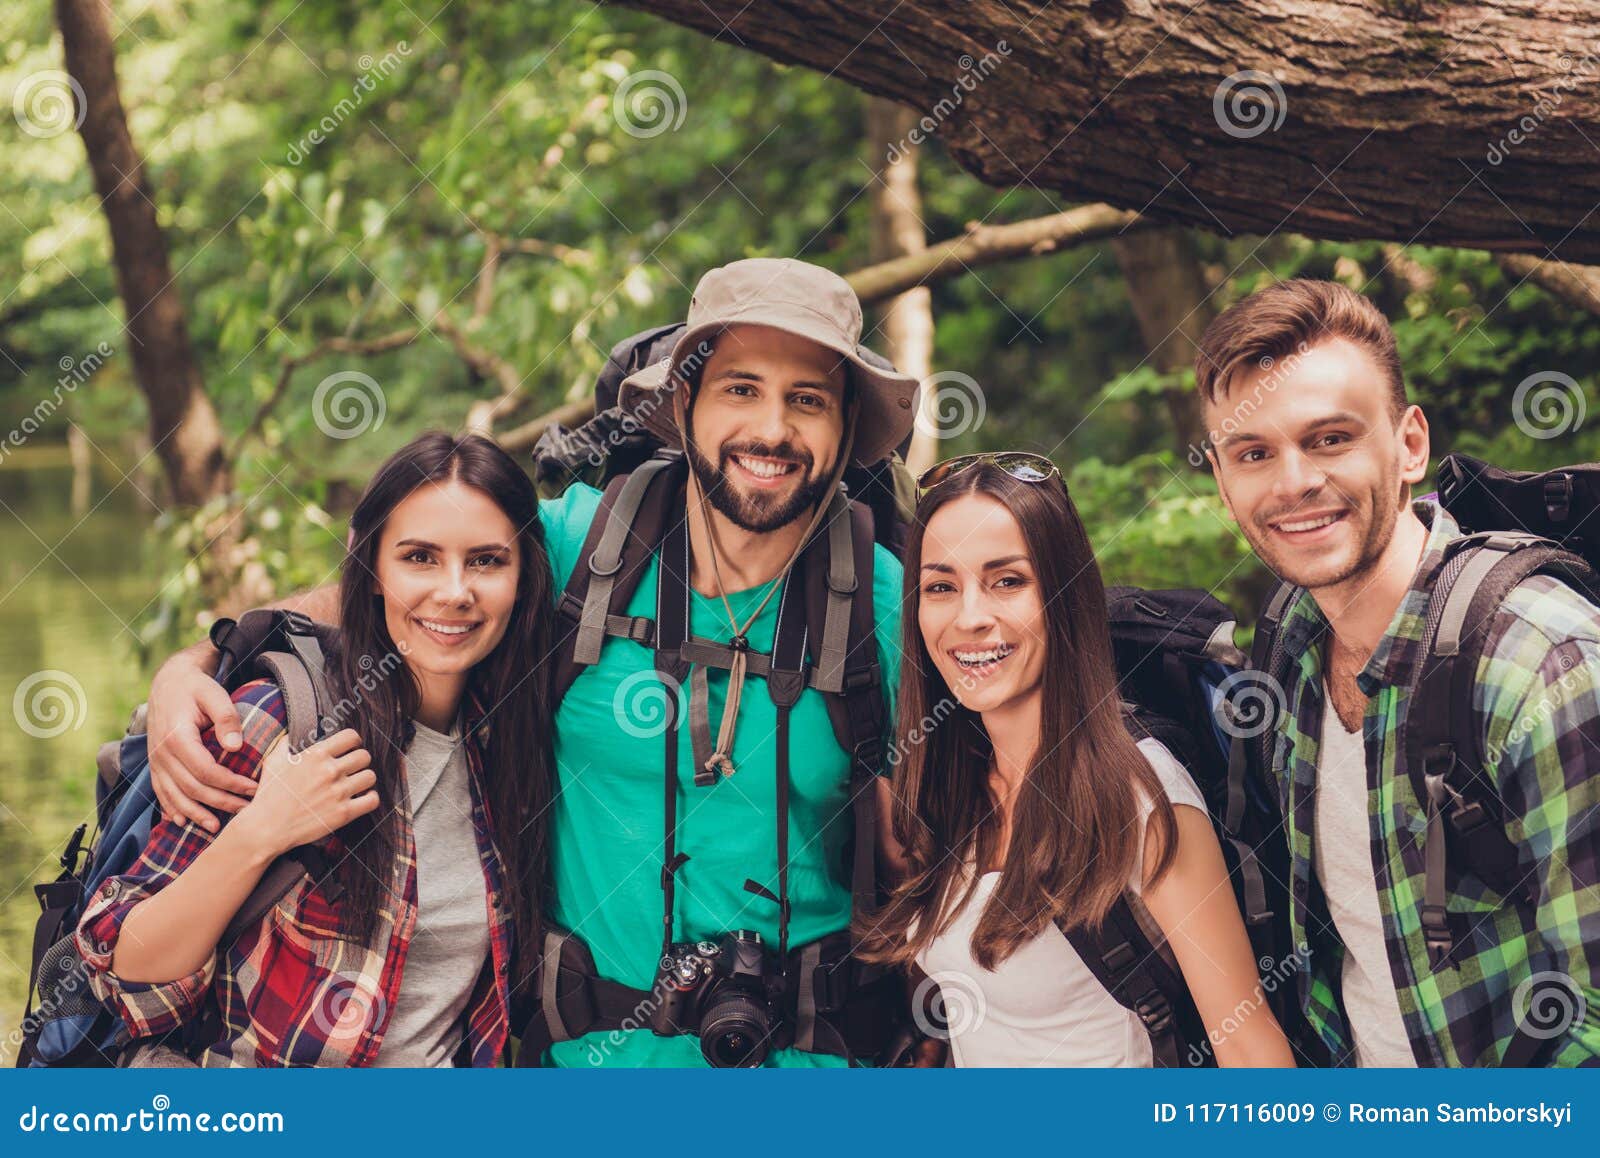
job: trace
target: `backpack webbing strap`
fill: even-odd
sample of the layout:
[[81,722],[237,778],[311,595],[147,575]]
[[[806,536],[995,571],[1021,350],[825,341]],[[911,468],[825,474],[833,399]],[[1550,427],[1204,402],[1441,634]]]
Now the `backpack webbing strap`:
[[1124,895],[1115,902],[1098,932],[1082,926],[1062,930],[1071,945],[1111,996],[1138,1017],[1150,1038],[1155,1066],[1174,1069],[1185,1064],[1178,1005],[1190,1002],[1182,975],[1175,972],[1158,950],[1153,947]]
[[[611,609],[613,590],[624,561],[624,549],[630,536],[636,534],[636,522],[647,491],[654,479],[675,464],[668,458],[652,458],[608,488],[586,538],[584,553],[574,570],[587,567],[587,582],[572,650],[574,663],[584,666],[598,663],[606,635],[607,617]],[[592,545],[588,540],[597,534],[599,540]]]
[[[854,827],[851,872],[853,913],[864,914],[876,903],[877,782],[885,754],[884,746],[888,720],[876,635],[874,515],[863,503],[848,503],[848,518],[832,518],[829,525],[829,552],[833,559],[847,553],[853,567],[853,584],[830,562],[825,573],[815,549],[805,558],[807,614],[809,623],[828,623],[829,615],[848,607],[848,641],[842,652],[840,694],[825,698],[836,738],[851,756],[850,788]],[[826,663],[827,640],[812,641],[813,665],[819,667]]]
[[[1227,794],[1222,827],[1237,859],[1245,923],[1250,926],[1264,925],[1275,917],[1268,904],[1265,878],[1254,848],[1239,836],[1245,821],[1247,806],[1247,780],[1251,771],[1252,751],[1258,760],[1262,777],[1270,784],[1270,760],[1275,723],[1259,735],[1234,734],[1228,753]],[[1280,645],[1283,618],[1302,588],[1280,580],[1269,597],[1257,625],[1250,658],[1250,670],[1263,674],[1281,688],[1286,685],[1287,659]],[[1230,705],[1224,704],[1222,711],[1230,711]]]
[[827,543],[826,596],[821,645],[815,666],[817,674],[817,689],[826,693],[840,693],[844,685],[846,661],[850,641],[851,607],[858,580],[856,572],[849,499],[839,491],[832,500],[826,519]]
[[1596,576],[1583,560],[1546,539],[1520,532],[1492,532],[1466,536],[1452,543],[1437,576],[1430,604],[1431,635],[1424,635],[1426,660],[1415,684],[1404,743],[1419,799],[1426,800],[1425,877],[1421,921],[1431,963],[1436,970],[1450,962],[1456,938],[1448,917],[1448,868],[1452,846],[1463,864],[1504,896],[1523,903],[1535,903],[1532,883],[1521,880],[1518,849],[1506,833],[1497,790],[1483,774],[1484,753],[1473,704],[1473,691],[1489,629],[1499,607],[1516,587],[1534,574],[1547,573],[1595,599]]
[[[291,753],[301,752],[321,738],[324,705],[331,697],[326,684],[326,655],[317,638],[311,634],[288,631],[284,638],[291,652],[268,652],[257,655],[253,663],[268,674],[282,693],[286,716],[286,739]],[[320,848],[309,843],[288,852],[273,862],[229,921],[218,943],[231,946],[244,932],[254,927],[293,889],[302,876],[309,875],[313,882],[328,882],[331,889],[342,892],[330,880],[332,866]]]

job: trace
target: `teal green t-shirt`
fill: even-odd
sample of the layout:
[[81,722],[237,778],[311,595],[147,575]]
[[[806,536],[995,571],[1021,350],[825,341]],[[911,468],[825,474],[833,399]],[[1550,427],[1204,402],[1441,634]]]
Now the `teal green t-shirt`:
[[[653,983],[662,940],[665,746],[662,709],[665,695],[648,648],[628,640],[608,637],[599,662],[580,673],[556,713],[557,787],[551,814],[553,919],[588,945],[601,975],[643,990]],[[689,728],[679,729],[677,850],[690,856],[677,875],[674,934],[679,941],[716,937],[736,928],[754,929],[774,948],[778,937],[777,905],[743,888],[749,878],[777,893],[775,709],[763,679],[749,678],[743,690],[732,755],[737,771],[708,787],[695,786]],[[852,912],[846,863],[852,834],[848,757],[836,740],[822,695],[808,687],[790,712],[790,945],[801,945],[847,927]],[[658,1037],[648,1029],[597,1033],[552,1047],[555,1066],[704,1066],[697,1037]],[[558,592],[567,583],[600,502],[601,492],[578,483],[540,506]],[[891,699],[899,674],[901,565],[880,545],[875,556],[873,593],[880,661]],[[733,637],[721,601],[691,592],[691,634],[726,642]],[[781,596],[775,594],[748,632],[753,649],[766,653],[773,644]],[[654,617],[659,559],[651,560],[629,607],[629,614]],[[769,1056],[768,1066],[843,1065],[843,1059],[786,1049]],[[708,674],[713,736],[720,721],[729,673],[713,667]],[[728,597],[741,623],[768,592],[769,583]]]

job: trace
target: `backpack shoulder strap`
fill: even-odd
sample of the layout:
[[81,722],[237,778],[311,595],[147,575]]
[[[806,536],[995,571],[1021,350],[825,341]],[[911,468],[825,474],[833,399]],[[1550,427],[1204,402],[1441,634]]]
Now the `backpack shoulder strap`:
[[[300,752],[323,737],[324,722],[330,719],[332,697],[328,687],[325,651],[315,633],[289,630],[282,637],[290,650],[258,653],[253,660],[254,666],[267,674],[281,690],[286,716],[286,737],[291,752]],[[244,932],[258,923],[306,874],[319,881],[328,876],[333,867],[320,847],[309,843],[284,854],[272,863],[226,926],[219,944],[232,944]]]
[[1452,845],[1461,863],[1506,896],[1526,901],[1531,899],[1518,871],[1518,850],[1505,832],[1497,788],[1482,774],[1485,753],[1472,691],[1494,617],[1511,592],[1532,575],[1547,573],[1595,601],[1600,583],[1586,561],[1549,540],[1522,532],[1485,532],[1453,541],[1436,575],[1430,599],[1424,637],[1426,659],[1414,684],[1403,742],[1417,797],[1427,803],[1426,868],[1422,922],[1431,960],[1436,968],[1450,958],[1456,938],[1447,917],[1448,862]]
[[[1271,759],[1276,729],[1274,721],[1239,720],[1230,715],[1227,790],[1221,835],[1232,844],[1239,867],[1239,888],[1246,925],[1256,927],[1271,921],[1275,915],[1270,906],[1266,882],[1254,848],[1242,838],[1248,806],[1248,782],[1253,769],[1268,789],[1270,798],[1277,799],[1276,787],[1271,784]],[[1303,589],[1286,581],[1280,581],[1269,595],[1258,621],[1248,666],[1229,679],[1246,692],[1251,681],[1267,680],[1268,696],[1254,695],[1247,697],[1256,711],[1266,711],[1265,704],[1278,702],[1270,693],[1273,686],[1286,691],[1292,660],[1282,646],[1282,621]],[[1230,697],[1221,704],[1223,713],[1233,712],[1234,702]]]
[[557,606],[560,641],[555,654],[554,691],[559,702],[583,668],[598,662],[606,636],[621,635],[651,647],[655,628],[651,619],[621,615],[637,588],[650,559],[666,534],[669,504],[687,473],[681,455],[676,453],[659,453],[630,473],[611,479],[588,530],[581,553]]
[[823,528],[804,557],[808,647],[817,689],[827,693],[824,698],[837,743],[850,755],[850,790],[853,810],[852,895],[854,911],[865,914],[876,902],[877,777],[882,765],[888,717],[881,667],[878,656],[874,596],[876,542],[872,510],[863,504],[849,501],[837,495]]
[[1137,1015],[1151,1039],[1154,1065],[1170,1068],[1205,1064],[1211,1056],[1207,1050],[1199,1060],[1186,1051],[1186,1033],[1193,1033],[1199,1020],[1181,973],[1153,943],[1136,916],[1126,894],[1115,902],[1101,927],[1095,930],[1082,925],[1061,930],[1087,967],[1117,1002]]

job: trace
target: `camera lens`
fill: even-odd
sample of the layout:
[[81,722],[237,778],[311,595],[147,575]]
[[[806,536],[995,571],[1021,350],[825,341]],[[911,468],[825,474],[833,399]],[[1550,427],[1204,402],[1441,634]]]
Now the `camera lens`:
[[717,995],[702,1017],[700,1032],[702,1053],[710,1065],[720,1068],[754,1067],[761,1065],[768,1054],[773,1025],[765,1004],[753,997],[737,990],[725,990]]

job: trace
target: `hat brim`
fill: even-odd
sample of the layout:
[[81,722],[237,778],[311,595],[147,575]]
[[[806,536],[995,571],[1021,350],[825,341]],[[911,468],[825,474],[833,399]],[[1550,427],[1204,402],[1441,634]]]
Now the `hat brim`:
[[[844,348],[823,334],[798,324],[778,325],[763,321],[754,323],[797,335],[838,354],[844,360],[858,399],[858,419],[851,462],[865,467],[888,457],[910,433],[915,419],[918,380],[910,375],[885,371],[866,362],[855,348]],[[710,351],[699,346],[738,321],[734,319],[688,328],[679,338],[668,357],[647,366],[625,379],[619,389],[619,406],[669,446],[682,449],[682,441],[668,384],[675,370],[693,355],[704,361]]]

